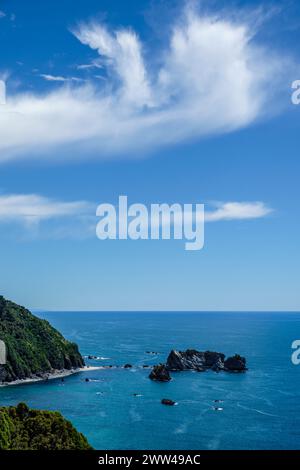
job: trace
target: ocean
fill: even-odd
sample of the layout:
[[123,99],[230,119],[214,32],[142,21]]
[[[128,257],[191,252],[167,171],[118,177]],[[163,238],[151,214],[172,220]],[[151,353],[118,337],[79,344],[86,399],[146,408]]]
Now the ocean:
[[[300,313],[153,313],[39,312],[38,316],[45,318],[67,338],[77,343],[82,354],[96,356],[100,359],[87,361],[90,365],[122,365],[129,363],[134,366],[130,369],[109,369],[84,372],[64,379],[35,384],[8,387],[0,389],[0,406],[14,405],[23,400],[33,408],[58,410],[76,426],[96,449],[163,449],[167,450],[230,449],[300,449],[300,366],[293,365],[291,343],[300,337]],[[149,370],[141,366],[165,362],[171,349],[185,350],[189,348],[218,351],[230,355],[238,353],[246,357],[249,370],[242,374],[216,373],[210,371],[202,373],[188,372],[172,373],[173,380],[168,383],[155,383],[148,378]],[[161,398],[168,398],[177,402],[177,406],[165,406],[161,404]]]

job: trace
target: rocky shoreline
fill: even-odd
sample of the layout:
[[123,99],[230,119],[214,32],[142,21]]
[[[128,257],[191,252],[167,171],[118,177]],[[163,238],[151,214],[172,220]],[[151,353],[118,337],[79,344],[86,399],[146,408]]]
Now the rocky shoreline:
[[[57,370],[53,369],[52,371],[33,375],[29,377],[12,381],[4,381],[0,382],[0,387],[14,386],[40,382],[47,382],[48,380],[59,379],[83,372],[98,370],[126,369],[139,368],[143,369],[152,368],[149,377],[152,381],[167,382],[172,380],[170,372],[190,371],[203,372],[210,370],[217,372],[221,372],[242,373],[247,371],[246,362],[245,358],[237,354],[226,359],[225,354],[217,352],[208,351],[202,352],[193,349],[189,349],[185,351],[172,350],[168,356],[166,363],[157,364],[153,366],[149,365],[144,365],[134,366],[128,363],[122,366],[114,365],[107,365],[99,366],[87,365],[81,368],[63,369]],[[93,360],[97,356],[88,356]]]

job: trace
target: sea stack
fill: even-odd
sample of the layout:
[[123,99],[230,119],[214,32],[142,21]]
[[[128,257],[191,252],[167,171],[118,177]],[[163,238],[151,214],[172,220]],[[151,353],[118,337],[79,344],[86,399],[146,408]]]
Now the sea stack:
[[167,382],[171,380],[171,376],[170,376],[169,372],[164,364],[160,364],[155,366],[154,366],[149,376],[150,379],[154,381]]

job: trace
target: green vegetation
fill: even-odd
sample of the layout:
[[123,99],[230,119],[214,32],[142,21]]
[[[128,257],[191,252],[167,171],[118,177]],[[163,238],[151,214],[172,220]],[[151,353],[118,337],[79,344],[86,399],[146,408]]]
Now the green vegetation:
[[59,412],[30,410],[25,403],[21,403],[16,407],[0,408],[0,450],[87,450],[92,449],[85,437],[74,428],[71,423],[63,418]]
[[69,369],[83,367],[84,363],[83,359],[78,350],[77,345],[68,341],[46,321],[38,318],[31,314],[27,309],[5,299],[4,297],[0,296],[0,340],[5,341],[7,352],[7,364],[0,366],[0,382],[8,382],[20,379],[28,378],[34,375],[41,375],[54,370]]

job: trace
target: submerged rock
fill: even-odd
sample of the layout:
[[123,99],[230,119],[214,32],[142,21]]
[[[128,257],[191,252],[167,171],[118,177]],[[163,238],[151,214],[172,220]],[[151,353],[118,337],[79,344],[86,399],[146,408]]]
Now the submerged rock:
[[174,400],[166,399],[162,399],[161,402],[162,404],[170,406],[173,406],[177,403],[173,401]]
[[171,380],[171,376],[170,376],[169,372],[164,364],[160,364],[155,366],[154,366],[149,376],[150,379],[156,381],[167,382]]

